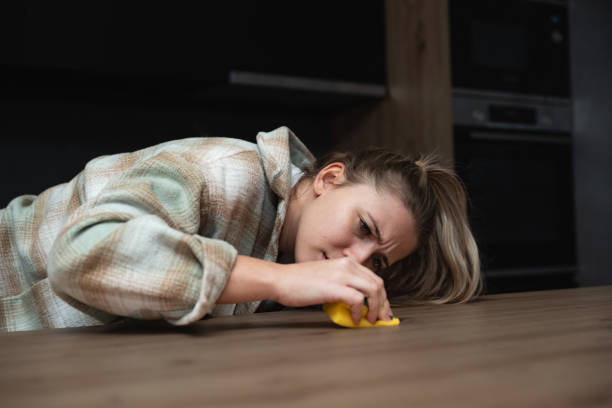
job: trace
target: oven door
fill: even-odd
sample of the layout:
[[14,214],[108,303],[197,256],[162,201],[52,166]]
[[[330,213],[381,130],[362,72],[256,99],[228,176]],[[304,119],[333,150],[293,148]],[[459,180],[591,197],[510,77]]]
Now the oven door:
[[512,274],[562,273],[575,272],[576,260],[571,139],[569,134],[531,133],[509,130],[493,130],[457,126],[455,130],[455,147],[457,172],[466,185],[470,199],[470,220],[474,234],[480,248],[484,272],[490,274]]

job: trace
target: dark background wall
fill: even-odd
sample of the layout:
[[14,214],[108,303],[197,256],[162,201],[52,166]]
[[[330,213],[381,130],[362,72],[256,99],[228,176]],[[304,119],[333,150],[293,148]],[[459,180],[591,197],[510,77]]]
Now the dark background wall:
[[574,147],[576,194],[578,255],[579,267],[578,279],[581,286],[612,284],[612,106],[612,27],[609,22],[612,15],[612,2],[605,0],[572,0],[570,6],[572,71],[574,106]]
[[320,151],[322,142],[329,133],[325,115],[307,112],[286,112],[254,107],[227,109],[218,109],[194,106],[184,107],[160,104],[144,105],[87,101],[81,102],[64,98],[49,97],[35,100],[4,99],[0,101],[1,116],[0,133],[3,138],[0,157],[0,177],[2,184],[0,195],[0,208],[5,207],[12,198],[24,194],[38,194],[48,187],[68,181],[78,173],[89,160],[100,155],[131,151],[169,140],[201,136],[218,136],[239,138],[254,142],[257,131],[268,131],[282,125],[288,126],[313,147],[313,151]]
[[[302,41],[294,58],[316,52],[303,33],[329,31],[346,35],[382,24],[382,14],[367,12],[344,19],[335,18],[329,27],[312,26],[313,19],[306,15],[278,25],[244,24],[250,13],[269,15],[276,8],[252,9],[226,24],[196,15],[180,26],[181,8],[157,13],[167,21],[158,27],[151,14],[150,28],[172,30],[174,36],[191,38],[205,29],[210,48],[197,41],[175,42],[156,41],[143,49],[136,44],[122,44],[118,35],[105,42],[104,33],[118,29],[106,23],[112,15],[124,16],[116,23],[124,30],[131,26],[131,18],[143,18],[137,9],[126,10],[123,2],[82,3],[76,8],[62,2],[73,14],[63,12],[58,4],[32,0],[1,5],[0,10],[0,133],[0,209],[18,194],[38,194],[49,186],[70,180],[89,160],[99,155],[128,151],[173,139],[197,136],[229,136],[254,141],[256,132],[287,124],[318,155],[330,149],[330,136],[350,147],[358,140],[370,143],[384,133],[394,136],[384,141],[394,147],[399,139],[412,141],[423,135],[424,144],[445,141],[445,134],[437,140],[425,131],[441,121],[440,106],[450,105],[450,93],[440,92],[440,79],[422,76],[436,71],[436,65],[419,65],[410,52],[425,59],[435,50],[436,38],[446,47],[445,31],[431,21],[445,22],[445,8],[429,6],[435,2],[400,3],[406,15],[394,24],[395,30],[406,33],[401,42],[386,33],[393,46],[389,55],[404,62],[390,66],[390,72],[405,74],[415,67],[421,69],[407,80],[388,78],[392,83],[386,103],[397,117],[379,115],[368,121],[370,110],[360,111],[337,124],[342,109],[319,107],[330,101],[329,95],[301,96],[291,92],[262,101],[262,92],[249,92],[245,98],[219,100],[215,96],[197,99],[214,82],[226,78],[226,67],[218,61],[232,61],[241,69],[275,69],[269,58],[257,59],[251,48],[246,65],[236,58],[241,36],[257,34],[263,43],[280,39],[276,49],[286,49],[291,41]],[[611,62],[612,32],[607,20],[612,14],[612,3],[602,0],[570,1],[572,91],[574,100],[576,206],[580,285],[612,284],[612,254],[609,233],[612,229],[612,122],[609,110],[612,99]],[[383,46],[364,46],[364,39],[345,43],[355,47],[349,52],[339,44],[328,44],[326,59],[306,58],[293,67],[285,66],[294,75],[318,75],[338,79],[338,72],[351,72],[353,82],[369,78],[367,69],[363,75],[352,68],[330,69],[350,62],[350,67],[384,66]],[[34,54],[56,68],[34,75],[18,67],[7,68],[6,61],[30,61]],[[433,114],[406,114],[425,106],[431,95],[442,95],[431,105]],[[62,71],[62,63],[82,65],[89,74],[76,70]],[[104,65],[109,57],[128,62],[123,66]],[[336,14],[346,16],[347,3],[338,2]],[[186,66],[206,74],[198,77],[180,70]],[[436,60],[442,73],[448,72],[447,59]],[[357,125],[367,137],[348,137]],[[148,77],[136,79],[139,70],[148,71]],[[317,40],[324,47],[327,37],[321,34]],[[72,18],[77,12],[84,17],[81,21]],[[405,109],[396,109],[397,101],[402,102]],[[238,2],[227,3],[230,11]],[[159,59],[161,53],[174,58]],[[424,34],[428,47],[422,47]],[[428,82],[432,87],[418,88]],[[160,80],[164,73],[175,72]],[[222,32],[210,27],[224,27]],[[136,42],[147,38],[136,36]],[[342,49],[345,54],[331,52]]]
[[0,12],[0,134],[3,139],[0,156],[0,209],[18,194],[36,194],[53,185],[70,180],[91,159],[99,155],[130,151],[173,139],[202,136],[225,136],[254,141],[257,132],[288,125],[317,155],[328,150],[331,130],[330,117],[342,102],[352,104],[351,94],[270,89],[263,86],[229,86],[230,72],[240,71],[348,82],[379,82],[384,91],[384,27],[383,2],[377,1],[356,4],[343,0],[325,5],[325,13],[320,13],[325,2],[317,2],[251,1],[195,2],[184,4],[124,2],[120,1],[86,2],[29,0],[1,4]]

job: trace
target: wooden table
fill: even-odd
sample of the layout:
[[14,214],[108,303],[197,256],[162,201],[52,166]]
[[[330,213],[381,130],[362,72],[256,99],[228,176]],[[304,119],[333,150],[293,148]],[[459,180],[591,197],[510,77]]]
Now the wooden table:
[[209,319],[188,327],[176,328],[160,322],[137,322],[99,327],[0,334],[0,406],[5,407],[65,407],[120,406],[224,407],[228,406],[269,407],[307,406],[428,407],[612,407],[612,286],[494,295],[463,305],[395,307],[394,312],[403,321],[398,328],[346,329],[332,325],[322,311],[287,311]]

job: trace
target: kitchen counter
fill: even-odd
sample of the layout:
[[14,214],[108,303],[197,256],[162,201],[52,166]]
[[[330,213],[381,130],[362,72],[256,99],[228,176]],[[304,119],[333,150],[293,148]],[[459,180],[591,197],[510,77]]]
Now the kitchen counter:
[[130,322],[98,327],[7,333],[0,333],[0,399],[3,407],[69,407],[122,406],[135,407],[246,406],[251,407],[326,406],[479,407],[612,407],[612,286],[491,295],[463,305],[417,306],[394,306],[395,315],[402,320],[398,328],[345,329],[333,325],[322,311],[296,310],[207,319],[187,327],[175,327],[162,322]]

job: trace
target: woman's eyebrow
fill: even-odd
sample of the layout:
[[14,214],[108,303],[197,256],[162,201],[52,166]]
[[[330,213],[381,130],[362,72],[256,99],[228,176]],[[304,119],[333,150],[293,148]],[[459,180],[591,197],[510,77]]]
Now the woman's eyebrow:
[[[375,235],[377,239],[378,244],[382,245],[383,240],[382,239],[379,229],[375,220],[371,213],[367,212],[366,212],[368,216],[372,222],[375,230]],[[383,260],[386,265],[386,267],[389,267],[389,263],[388,259],[386,255],[382,254],[382,256]]]
[[382,238],[379,229],[375,220],[373,216],[368,212],[367,213],[368,217],[369,217],[373,224],[375,231],[375,235],[377,239],[378,243],[382,245]]

